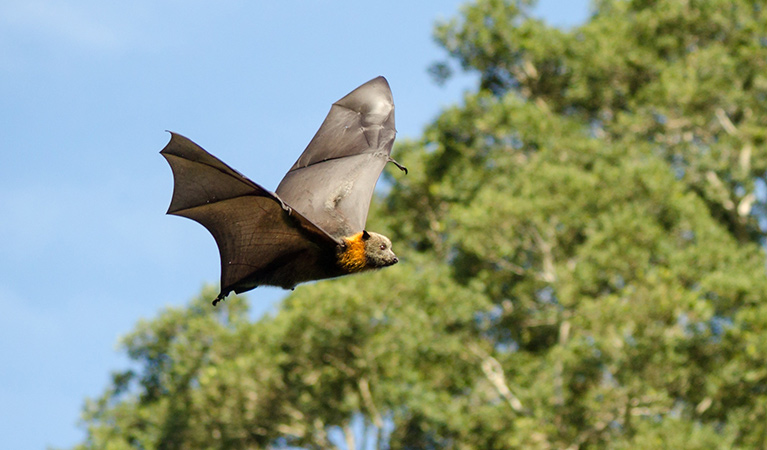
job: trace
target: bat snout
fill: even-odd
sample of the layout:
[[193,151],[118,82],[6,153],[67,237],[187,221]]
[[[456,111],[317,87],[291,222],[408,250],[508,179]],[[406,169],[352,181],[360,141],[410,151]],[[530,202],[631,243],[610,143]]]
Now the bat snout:
[[384,267],[388,267],[398,263],[399,261],[398,257],[392,253],[379,258],[377,262],[372,264],[375,267],[381,268]]
[[399,261],[398,257],[394,256],[391,258],[386,260],[384,266],[386,267],[391,266],[395,264]]

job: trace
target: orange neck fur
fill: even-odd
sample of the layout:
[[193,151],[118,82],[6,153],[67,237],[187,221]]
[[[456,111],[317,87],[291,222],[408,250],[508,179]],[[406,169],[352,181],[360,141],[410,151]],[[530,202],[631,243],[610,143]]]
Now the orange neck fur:
[[338,257],[338,263],[342,269],[349,273],[359,272],[365,269],[367,265],[367,258],[365,252],[365,243],[362,239],[363,232],[361,232],[344,239],[346,247]]

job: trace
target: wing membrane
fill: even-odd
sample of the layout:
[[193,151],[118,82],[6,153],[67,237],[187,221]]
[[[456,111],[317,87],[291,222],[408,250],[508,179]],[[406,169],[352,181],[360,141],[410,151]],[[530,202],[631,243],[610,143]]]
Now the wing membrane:
[[389,160],[396,133],[395,127],[393,99],[388,83],[383,77],[378,77],[362,85],[335,103],[319,129],[305,150],[281,182],[276,191],[281,198],[302,214],[335,237],[350,235],[364,228],[375,185],[385,165]]
[[245,177],[185,137],[172,133],[171,140],[161,152],[170,165],[174,175],[174,191],[168,213],[189,218],[203,225],[215,238],[221,257],[221,292],[222,296],[233,290],[241,292],[261,283],[270,285],[270,275],[279,269],[282,263],[299,254],[316,254],[324,248],[333,248],[339,243],[319,227],[286,205],[280,198]]

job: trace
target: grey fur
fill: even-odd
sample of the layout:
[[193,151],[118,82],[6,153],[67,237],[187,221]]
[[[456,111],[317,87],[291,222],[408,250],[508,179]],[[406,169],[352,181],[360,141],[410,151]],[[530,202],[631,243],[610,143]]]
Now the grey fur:
[[380,234],[372,232],[368,232],[369,237],[364,240],[365,244],[365,252],[368,264],[371,268],[377,268],[389,266],[398,262],[398,259],[392,249],[392,244],[389,238]]

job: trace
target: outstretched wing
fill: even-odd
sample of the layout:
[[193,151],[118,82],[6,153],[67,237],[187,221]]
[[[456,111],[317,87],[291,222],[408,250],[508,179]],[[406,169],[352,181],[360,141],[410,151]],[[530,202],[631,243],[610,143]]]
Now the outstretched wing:
[[298,255],[313,251],[318,247],[327,246],[333,248],[340,243],[300,214],[294,211],[275,195],[245,177],[188,139],[178,134],[171,133],[171,140],[161,152],[170,165],[174,175],[174,190],[168,213],[189,218],[198,222],[210,231],[217,243],[221,259],[221,299],[233,290],[240,292],[250,289],[259,284],[272,284],[264,281],[274,277],[275,271]]
[[336,238],[363,231],[376,182],[390,157],[396,133],[392,95],[386,78],[378,77],[362,85],[335,103],[318,131],[302,154],[281,182],[276,191],[281,198],[306,217]]

